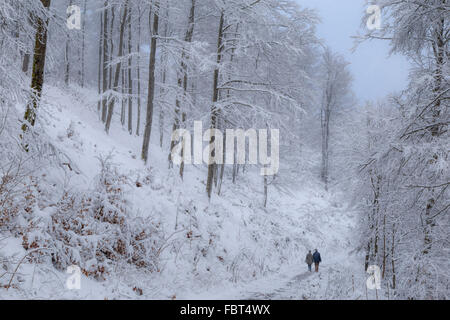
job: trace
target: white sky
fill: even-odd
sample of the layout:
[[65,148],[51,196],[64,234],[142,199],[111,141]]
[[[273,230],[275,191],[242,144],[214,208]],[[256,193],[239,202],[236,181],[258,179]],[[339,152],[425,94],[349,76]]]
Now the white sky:
[[366,9],[364,0],[297,0],[301,6],[316,9],[323,22],[318,27],[318,36],[324,39],[326,43],[335,51],[345,56],[351,64],[350,68],[354,77],[354,83],[353,87],[355,92],[361,103],[367,100],[375,100],[383,97],[392,92],[401,90],[406,88],[408,72],[410,65],[404,57],[396,55],[394,56],[389,56],[389,47],[387,42],[382,40],[367,42],[359,46],[355,53],[350,52],[355,41],[350,37],[355,35],[360,31],[361,19]]

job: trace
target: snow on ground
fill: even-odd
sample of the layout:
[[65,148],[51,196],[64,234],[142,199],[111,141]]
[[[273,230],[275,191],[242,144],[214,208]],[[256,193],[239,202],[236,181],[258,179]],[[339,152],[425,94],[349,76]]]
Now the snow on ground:
[[[69,91],[47,87],[40,118],[43,127],[55,145],[72,160],[73,173],[63,178],[55,176],[48,178],[81,190],[91,185],[100,168],[97,157],[111,154],[120,171],[137,182],[145,180],[150,182],[140,188],[132,184],[126,192],[134,212],[144,216],[150,216],[159,222],[167,238],[167,247],[161,257],[162,265],[161,271],[153,274],[124,265],[118,265],[116,272],[108,280],[101,282],[83,277],[80,291],[68,291],[65,286],[68,275],[48,265],[30,265],[25,261],[21,264],[9,290],[0,289],[0,298],[52,299],[316,299],[361,298],[365,289],[361,255],[353,254],[356,214],[341,199],[340,194],[326,194],[318,182],[305,185],[299,176],[298,185],[288,186],[292,194],[283,193],[272,188],[269,192],[269,203],[267,209],[262,208],[262,178],[252,171],[233,185],[229,178],[224,182],[222,196],[215,195],[209,204],[205,192],[206,167],[187,166],[184,182],[168,166],[167,146],[163,151],[156,143],[158,133],[154,129],[148,168],[139,160],[142,141],[140,137],[130,136],[117,120],[113,123],[114,129],[108,137],[104,131],[96,111],[96,93],[87,90],[73,89]],[[15,266],[25,254],[20,240],[0,235],[0,256],[12,256]],[[319,274],[308,274],[304,259],[308,249],[318,248],[323,260]],[[8,283],[9,274],[0,279],[0,284]],[[142,296],[137,293],[133,288],[142,289]]]

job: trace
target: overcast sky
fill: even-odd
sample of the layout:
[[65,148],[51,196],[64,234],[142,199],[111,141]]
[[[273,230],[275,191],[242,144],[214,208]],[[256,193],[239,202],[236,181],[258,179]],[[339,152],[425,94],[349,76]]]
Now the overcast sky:
[[333,50],[342,54],[351,64],[351,68],[354,78],[354,90],[361,103],[367,100],[375,100],[383,97],[391,92],[401,90],[406,88],[409,65],[405,58],[397,55],[393,56],[389,56],[389,47],[387,42],[382,40],[368,42],[359,46],[355,53],[350,52],[355,41],[350,37],[357,34],[361,24],[361,17],[366,9],[364,0],[297,0],[302,6],[316,9],[322,19],[322,23],[318,27],[318,35],[325,40],[327,45],[331,46]]

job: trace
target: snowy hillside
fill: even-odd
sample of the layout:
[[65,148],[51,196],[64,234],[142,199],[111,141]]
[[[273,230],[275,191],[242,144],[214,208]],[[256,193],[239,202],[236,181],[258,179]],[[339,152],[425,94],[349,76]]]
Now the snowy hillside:
[[[68,275],[56,270],[48,263],[29,264],[26,260],[19,267],[11,289],[0,290],[2,298],[59,298],[122,299],[139,297],[132,288],[142,288],[142,298],[177,299],[205,298],[285,298],[306,299],[355,297],[350,291],[352,275],[360,279],[362,272],[362,257],[351,253],[355,246],[355,214],[345,203],[340,203],[339,196],[331,196],[322,191],[319,181],[316,188],[290,185],[291,195],[274,190],[267,208],[262,208],[262,192],[257,188],[260,177],[256,172],[235,185],[227,181],[220,196],[215,195],[210,202],[203,191],[206,167],[188,166],[184,182],[168,168],[165,160],[167,156],[154,144],[148,168],[136,157],[141,139],[130,135],[125,130],[106,135],[97,118],[94,94],[87,90],[72,90],[68,93],[53,87],[46,92],[42,116],[43,131],[47,133],[55,146],[68,156],[72,171],[65,167],[65,184],[80,191],[92,186],[100,170],[99,158],[109,155],[118,172],[127,177],[125,196],[131,212],[138,217],[148,217],[163,236],[159,270],[152,272],[119,264],[107,280],[97,281],[83,277],[80,291],[68,291],[65,284]],[[15,266],[26,253],[19,239],[1,237],[1,256],[12,256],[11,266]],[[320,248],[324,262],[320,275],[306,275],[305,253],[313,248]],[[56,203],[63,194],[63,183],[56,174],[42,180],[41,187],[58,185],[51,197]],[[52,210],[53,203],[41,205],[34,221],[40,227]],[[296,276],[301,279],[291,284],[287,292],[276,291]],[[4,287],[11,278],[6,274],[0,281]],[[334,292],[338,288],[344,292]]]
[[[450,297],[450,161],[450,62],[450,10],[448,0],[358,0],[356,5],[327,0],[0,0],[0,299],[377,299],[438,300]],[[307,265],[318,269],[308,273]]]

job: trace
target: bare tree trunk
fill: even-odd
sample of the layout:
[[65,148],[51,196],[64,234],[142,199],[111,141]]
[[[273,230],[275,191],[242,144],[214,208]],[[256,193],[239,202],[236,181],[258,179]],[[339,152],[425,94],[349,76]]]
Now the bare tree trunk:
[[[120,27],[119,46],[118,59],[122,58],[123,54],[124,35],[126,20],[128,13],[128,5],[129,1],[127,0],[126,0],[124,8],[124,12]],[[109,102],[107,118],[105,126],[105,130],[108,134],[109,132],[112,118],[114,110],[114,99],[110,99],[112,100]],[[114,90],[116,89],[119,83],[119,79],[121,67],[121,62],[120,59],[116,66],[116,70],[114,76]]]
[[392,272],[392,287],[395,291],[396,287],[396,278],[395,259],[395,231],[396,233],[395,227],[395,223],[392,227],[392,241],[391,254]]
[[373,258],[376,260],[378,256],[379,251],[379,247],[378,243],[379,239],[379,229],[380,199],[381,177],[381,176],[377,175],[376,178],[376,182],[372,181],[373,188],[374,190],[373,211],[373,219],[375,230],[374,245]]
[[68,86],[69,82],[70,65],[69,62],[69,39],[66,40],[65,55],[65,72],[64,81],[66,86]]
[[[102,93],[102,83],[101,85],[102,77],[102,68],[103,64],[102,57],[102,50],[103,40],[102,38],[104,25],[103,24],[103,17],[104,13],[102,12],[100,16],[100,29],[99,36],[98,65],[98,90],[99,98]],[[101,107],[101,101],[103,100],[99,100],[98,103],[98,110],[100,113]]]
[[114,48],[115,50],[114,43],[114,35],[115,15],[115,9],[113,5],[111,8],[111,23],[109,33],[109,40],[108,38],[109,44],[109,55],[108,62],[111,64],[108,67],[109,82],[108,80],[108,88],[109,90],[113,89],[112,81],[114,66],[110,63],[113,61],[114,57]]
[[155,9],[153,21],[150,56],[149,67],[149,78],[148,91],[147,108],[146,121],[141,158],[147,165],[148,159],[148,153],[149,149],[152,126],[154,105],[155,83],[155,65],[156,61],[157,41],[158,32],[159,24],[159,14],[158,10],[159,4],[158,0],[155,3]]
[[[224,172],[225,170],[226,154],[224,151],[223,156],[223,161],[220,169],[219,186],[218,191],[218,195],[220,195],[223,181]],[[235,42],[231,51],[230,64],[233,64],[235,54],[236,42],[235,40]],[[227,125],[227,121],[222,114],[222,126],[223,132],[225,132]],[[234,37],[237,39],[238,37],[239,23],[238,25],[237,23]],[[226,135],[224,135],[223,138],[223,146],[226,146]],[[230,90],[227,90],[227,98],[231,97],[230,96]]]
[[83,5],[83,14],[82,33],[82,44],[81,63],[81,87],[83,88],[85,84],[85,42],[86,24],[86,20],[87,4],[87,0],[84,0]]
[[365,271],[367,271],[369,266],[370,261],[371,247],[372,242],[372,238],[370,235],[370,239],[368,241],[367,247],[366,247],[365,264]]
[[[174,132],[176,130],[180,128],[180,102],[178,98],[177,97],[175,104],[175,115],[173,127],[172,131]],[[172,160],[172,151],[174,147],[176,142],[172,140],[171,143],[169,154],[169,168],[172,168],[173,165]],[[178,82],[179,87],[181,84],[181,80],[179,77]]]
[[424,245],[423,254],[426,255],[430,252],[432,245],[432,235],[431,237],[432,228],[434,225],[433,221],[431,217],[431,211],[433,208],[435,204],[435,202],[434,198],[430,198],[428,201],[425,211],[425,216],[424,237]]
[[[164,125],[165,119],[164,108],[163,104],[160,104],[159,121],[160,146],[161,148],[163,147],[164,135]],[[161,56],[161,62],[164,66],[163,67],[162,78],[161,97],[165,96],[164,92],[165,92],[164,86],[166,83],[166,76],[167,72],[165,62],[165,58]]]
[[108,86],[108,8],[107,10],[108,3],[106,0],[104,4],[103,19],[103,59],[102,82],[103,80],[102,89],[102,95],[103,93],[102,102],[102,122],[106,123],[107,111],[107,99],[105,96]]
[[265,174],[264,179],[264,208],[268,207],[267,206],[268,192],[268,184],[267,177]]
[[134,134],[133,133],[133,101],[132,97],[133,91],[132,68],[132,59],[131,55],[132,51],[132,34],[131,15],[131,11],[128,18],[128,52],[129,56],[128,63],[128,95],[129,93],[128,102],[128,130],[130,135]]
[[141,6],[139,2],[138,5],[138,27],[137,52],[138,52],[137,59],[137,118],[136,131],[136,135],[139,136],[140,134],[141,111],[141,91],[140,62],[140,55],[141,27]]
[[[70,45],[70,38],[69,34],[67,34],[65,50],[65,78],[64,76],[65,85],[67,86],[69,85],[70,77],[70,63],[69,59]],[[72,6],[72,0],[69,0],[69,6]]]
[[[183,139],[182,143],[181,158],[182,160],[180,166],[179,173],[182,180],[184,179],[184,172],[185,164],[184,160],[185,152],[191,152],[191,150],[185,150],[186,146],[185,140]],[[186,122],[186,112],[183,112],[181,121],[184,125]]]
[[372,251],[373,244],[373,240],[374,224],[375,216],[373,208],[373,202],[372,205],[372,210],[368,212],[368,216],[369,232],[365,258],[365,271],[367,271],[370,263],[371,261],[371,257],[373,256]]
[[[220,169],[219,183],[218,190],[218,195],[222,194],[221,193],[223,181],[224,174],[225,168],[226,156],[226,152],[223,152],[223,158],[222,163]],[[223,137],[223,146],[226,146],[226,142],[227,142],[226,138],[226,134],[224,134]],[[223,121],[223,129],[225,133],[225,121]]]
[[[47,44],[48,20],[45,21],[38,17],[36,22],[37,26],[37,30],[35,38],[35,44],[33,60],[33,67],[31,89],[33,91],[31,103],[28,103],[24,117],[25,123],[21,126],[24,133],[28,132],[29,126],[35,126],[37,108],[41,99],[44,80],[44,76],[46,56]],[[52,1],[49,0],[41,0],[42,5],[48,10]],[[25,149],[29,148],[25,145]]]
[[237,145],[238,144],[234,143],[234,157],[232,173],[232,181],[235,185],[238,172],[237,156]]
[[[189,55],[183,50],[181,57],[181,73],[179,77],[178,82],[179,87],[182,87],[184,98],[187,94],[188,80],[188,76],[187,63],[189,59]],[[185,38],[185,43],[190,43],[192,42],[195,25],[195,18],[196,0],[191,0],[191,6],[189,16],[189,24],[186,31]],[[181,118],[181,125],[179,117],[181,110],[180,102],[177,98],[175,112],[175,118],[173,128],[175,130],[181,127],[185,127],[187,115],[185,109],[182,113]],[[183,159],[180,168],[180,176],[183,180],[185,165]],[[185,145],[183,144],[182,152],[181,156],[184,160],[184,154],[187,150],[184,150]],[[171,152],[174,146],[174,142],[171,143]],[[169,160],[171,164],[171,155],[169,155]]]
[[[266,174],[267,166],[264,166],[265,175],[264,176],[264,208],[267,208],[268,196],[268,189],[269,185],[268,178]],[[266,122],[266,128],[267,132],[270,132],[269,127],[269,126]],[[268,147],[270,150],[271,146],[271,143],[269,143]],[[271,137],[270,136],[269,141],[271,141]],[[244,171],[245,169],[245,163],[244,165]],[[271,184],[273,181],[272,179],[272,181]]]
[[[165,38],[164,43],[162,50],[161,57],[162,79],[162,85],[160,89],[160,95],[162,100],[165,100],[165,87],[167,76],[167,66],[168,60],[167,45],[166,47],[169,27],[169,17],[168,2],[166,2],[165,13],[165,21],[163,37]],[[164,138],[165,118],[164,105],[160,103],[159,114],[159,122],[160,146],[162,149],[163,145]]]
[[[162,85],[160,89],[160,95],[162,100],[165,100],[165,89],[167,74],[167,55],[168,57],[166,44],[167,44],[168,29],[169,23],[168,24],[169,18],[169,13],[167,5],[165,9],[166,11],[165,22],[163,37],[166,39],[162,42],[164,43],[162,50],[160,61],[162,70],[162,76],[161,74],[162,81]],[[165,114],[164,105],[160,103],[159,114],[159,123],[160,147],[163,148],[165,121]]]
[[329,134],[330,114],[331,110],[330,109],[330,105],[331,101],[329,101],[329,97],[326,97],[325,107],[322,111],[322,165],[322,169],[321,176],[322,180],[325,184],[325,190],[328,191],[329,159]]
[[[217,124],[217,117],[218,113],[216,109],[219,95],[218,85],[219,77],[219,67],[222,59],[223,45],[223,37],[224,15],[223,10],[220,17],[219,26],[217,48],[217,66],[214,71],[213,96],[213,103],[211,111],[211,129],[215,129]],[[208,172],[206,188],[207,194],[210,200],[211,196],[213,186],[214,174],[216,168],[216,164],[212,162],[215,151],[215,149],[212,153],[210,149],[210,162],[208,166]],[[211,146],[215,144],[215,136],[211,134],[210,143]]]
[[125,124],[126,116],[125,109],[126,103],[124,98],[122,97],[125,95],[126,77],[125,70],[122,69],[121,72],[121,91],[122,95],[121,100],[121,122],[122,128]]

